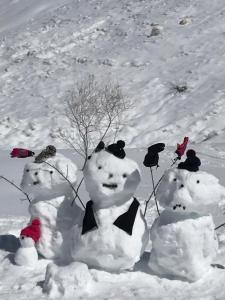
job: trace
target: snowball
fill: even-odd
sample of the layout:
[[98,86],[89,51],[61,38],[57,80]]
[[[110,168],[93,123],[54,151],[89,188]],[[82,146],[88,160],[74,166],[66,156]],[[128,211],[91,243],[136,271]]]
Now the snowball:
[[140,172],[138,166],[136,162],[128,158],[120,159],[106,151],[101,151],[93,154],[91,158],[86,165],[84,172],[84,177],[86,188],[89,193],[91,198],[94,202],[96,207],[106,208],[115,205],[119,205],[124,203],[132,197],[137,187],[140,182]]
[[195,281],[199,279],[209,270],[210,266],[218,251],[218,242],[215,234],[213,221],[211,216],[200,216],[196,213],[182,213],[169,210],[165,210],[154,223],[151,229],[150,235],[152,242],[152,249],[149,264],[150,269],[156,274],[164,277],[181,279],[191,281]]
[[195,172],[190,172],[186,170],[174,169],[170,169],[166,171],[157,191],[157,199],[160,205],[165,208],[169,208],[177,210],[193,211],[201,213],[207,213],[212,211],[213,206],[218,206],[219,202],[225,200],[225,188],[219,184],[219,180],[214,176],[205,172],[201,171]]
[[58,266],[52,263],[47,266],[43,288],[43,291],[48,294],[49,297],[54,299],[57,297],[63,297],[61,296],[67,297],[73,295],[76,297],[78,296],[79,290],[85,289],[86,292],[92,280],[92,278],[89,272],[87,265],[78,262],[74,262],[69,265],[65,266]]

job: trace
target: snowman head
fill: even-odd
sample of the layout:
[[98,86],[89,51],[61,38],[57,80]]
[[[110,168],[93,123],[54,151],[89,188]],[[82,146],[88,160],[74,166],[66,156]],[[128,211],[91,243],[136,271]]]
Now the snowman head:
[[21,188],[27,193],[32,195],[33,199],[37,200],[46,200],[64,195],[65,195],[70,187],[68,181],[64,177],[65,177],[73,184],[75,184],[77,177],[77,168],[75,164],[69,159],[60,154],[56,154],[55,156],[48,159],[44,162],[38,163],[29,163],[25,165],[24,170],[23,177],[21,183]]
[[225,199],[225,188],[219,184],[219,180],[214,176],[203,171],[191,172],[186,170],[180,169],[170,169],[166,171],[157,191],[157,199],[162,207],[171,209],[175,211],[204,213],[210,210],[209,208],[214,205],[218,205],[219,202]]
[[21,247],[26,248],[34,247],[35,245],[35,240],[34,242],[33,238],[27,236],[21,235],[19,239],[20,241]]
[[133,195],[140,181],[140,172],[137,163],[134,161],[125,157],[126,156],[124,149],[125,143],[119,140],[116,144],[112,144],[105,148],[103,141],[99,144],[95,151],[89,159],[84,170],[84,178],[87,190],[91,199],[96,207],[103,208],[109,207],[114,205],[118,206],[129,200]]

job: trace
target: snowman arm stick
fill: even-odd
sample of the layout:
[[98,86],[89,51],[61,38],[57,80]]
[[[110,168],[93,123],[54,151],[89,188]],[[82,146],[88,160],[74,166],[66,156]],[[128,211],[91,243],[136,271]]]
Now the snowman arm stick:
[[150,167],[151,176],[152,180],[153,191],[154,197],[155,202],[158,214],[160,216],[159,208],[158,205],[156,197],[155,186],[153,174],[152,167]]
[[164,173],[158,181],[156,185],[155,184],[155,188],[151,193],[147,201],[146,202],[145,210],[144,213],[144,217],[146,214],[148,204],[156,190],[158,186],[163,178],[164,175]]
[[84,209],[85,207],[82,201],[77,193],[77,192],[70,181],[68,179],[65,175],[64,177],[64,174],[58,169],[56,167],[45,161],[43,162],[45,163],[54,169],[67,181],[74,192],[76,196],[76,198],[77,196],[80,202],[83,207]]
[[[160,178],[155,186],[155,188],[151,193],[147,201],[146,202],[145,210],[144,213],[144,217],[146,214],[148,204],[156,190],[158,186],[162,180],[164,176],[164,173]],[[176,165],[176,163],[178,159],[178,158],[179,157],[175,158],[173,162],[170,167],[172,167],[175,163]]]
[[82,177],[82,179],[80,181],[78,186],[76,190],[76,194],[71,204],[72,207],[74,203],[74,202],[78,196],[78,192],[81,185],[84,179],[84,177]]
[[1,175],[0,174],[0,178],[1,178],[6,181],[13,186],[23,193],[26,197],[29,202],[31,202],[31,201],[28,194],[24,192],[24,191],[11,181],[5,177]]
[[215,226],[215,230],[217,230],[222,227],[225,226],[225,223],[222,223],[222,224],[216,227]]

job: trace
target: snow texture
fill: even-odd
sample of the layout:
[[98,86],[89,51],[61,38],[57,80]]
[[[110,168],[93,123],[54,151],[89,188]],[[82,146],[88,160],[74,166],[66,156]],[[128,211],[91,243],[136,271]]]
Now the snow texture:
[[32,201],[28,208],[31,216],[31,220],[38,218],[41,223],[41,237],[36,244],[36,248],[40,254],[47,258],[54,258],[62,256],[67,260],[69,254],[68,252],[70,240],[66,238],[68,233],[74,224],[79,221],[79,217],[81,217],[82,211],[76,203],[72,206],[73,195],[71,187],[67,181],[59,172],[60,172],[74,185],[77,179],[77,167],[73,162],[61,154],[57,154],[54,158],[50,158],[45,161],[52,166],[47,165],[45,162],[41,163],[29,163],[25,165],[24,172],[21,184],[21,188],[32,196]]
[[150,235],[152,242],[152,249],[150,257],[149,266],[152,271],[160,276],[166,277],[171,279],[176,278],[193,282],[204,276],[209,270],[211,264],[215,258],[218,250],[218,242],[215,234],[213,221],[211,216],[200,216],[195,213],[190,213],[174,212],[170,210],[165,210],[153,224]]
[[91,267],[95,267],[116,272],[126,269],[131,269],[134,265],[139,260],[147,245],[148,237],[147,225],[139,206],[136,217],[134,222],[132,235],[117,227],[113,223],[119,216],[128,211],[130,206],[133,201],[132,197],[140,181],[140,172],[137,163],[128,158],[120,159],[109,153],[103,150],[98,153],[94,153],[89,161],[88,161],[84,170],[84,176],[86,187],[93,204],[94,215],[97,223],[97,228],[82,235],[82,227],[76,226],[73,228],[72,235],[73,243],[72,254],[73,260],[80,261],[87,263]]
[[[119,83],[125,95],[133,101],[134,105],[124,116],[119,133],[121,138],[125,139],[130,147],[142,147],[161,141],[173,146],[187,133],[193,143],[223,143],[225,135],[224,124],[225,101],[224,94],[225,61],[221,57],[225,55],[224,28],[225,5],[223,0],[212,1],[178,0],[165,1],[153,0],[116,1],[88,0],[77,1],[65,0],[0,0],[0,108],[0,144],[2,149],[15,146],[39,148],[46,144],[54,144],[61,147],[66,147],[58,137],[60,129],[65,129],[76,138],[77,134],[70,126],[62,113],[64,108],[63,102],[74,88],[74,84],[88,73],[95,74],[100,82],[108,82],[109,77]],[[151,36],[152,27],[164,27],[161,35]],[[187,86],[185,92],[178,92],[177,86]],[[183,25],[179,23],[184,19],[189,20]]]
[[56,298],[67,297],[72,294],[79,296],[79,290],[85,289],[88,293],[89,286],[92,279],[90,273],[86,264],[81,263],[77,262],[74,262],[66,266],[58,266],[52,263],[47,266],[46,271],[45,278],[43,286],[43,292],[47,294],[51,298],[55,299]]

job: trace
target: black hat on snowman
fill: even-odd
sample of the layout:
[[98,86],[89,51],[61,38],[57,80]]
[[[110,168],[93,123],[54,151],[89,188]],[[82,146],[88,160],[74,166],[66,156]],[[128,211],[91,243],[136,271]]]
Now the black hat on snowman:
[[95,152],[98,152],[104,149],[108,152],[112,154],[118,158],[122,159],[125,158],[126,154],[124,150],[125,144],[126,143],[122,140],[119,140],[115,143],[111,144],[106,147],[103,141],[100,141],[100,142],[97,147],[96,146]]
[[186,159],[185,161],[178,164],[178,169],[185,169],[191,172],[195,172],[199,170],[199,165],[200,167],[201,163],[200,159],[196,156],[196,152],[192,149],[189,149],[186,153],[187,158]]

